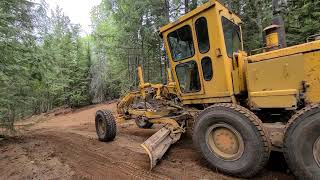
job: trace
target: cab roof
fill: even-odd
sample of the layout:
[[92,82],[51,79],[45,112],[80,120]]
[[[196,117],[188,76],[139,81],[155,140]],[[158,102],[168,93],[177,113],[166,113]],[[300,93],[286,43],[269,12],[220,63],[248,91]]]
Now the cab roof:
[[218,3],[219,4],[227,11],[234,16],[240,20],[238,21],[241,21],[239,17],[235,15],[226,7],[218,0],[209,0],[208,2],[200,6],[193,10],[182,16],[177,20],[174,22],[168,24],[160,28],[160,34],[161,34],[166,31],[189,19],[214,6]]

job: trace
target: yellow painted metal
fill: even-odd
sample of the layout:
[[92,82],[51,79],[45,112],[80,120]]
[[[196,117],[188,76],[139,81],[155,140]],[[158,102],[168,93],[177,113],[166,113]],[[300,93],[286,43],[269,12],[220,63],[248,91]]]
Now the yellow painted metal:
[[152,112],[150,111],[145,113],[145,116],[150,119],[159,118],[161,118],[171,113],[173,109],[167,108],[165,109],[160,110],[162,111]]
[[279,45],[279,42],[278,33],[274,32],[276,33],[272,33],[266,36],[266,43],[267,47],[275,47]]
[[250,101],[252,108],[277,108],[296,109],[297,107],[298,93],[297,89],[289,89],[287,90],[265,91],[257,92],[253,92],[249,94],[250,98]]
[[[165,26],[160,29],[171,67],[168,71],[168,85],[144,83],[143,74],[141,67],[137,68],[140,82],[140,93],[127,95],[122,101],[131,101],[134,97],[139,96],[145,99],[146,95],[146,88],[151,87],[155,89],[156,93],[156,99],[160,99],[168,94],[176,94],[183,104],[207,104],[223,102],[227,102],[238,103],[234,95],[248,94],[248,103],[253,108],[296,108],[302,92],[302,82],[306,82],[309,87],[305,93],[307,102],[320,102],[319,90],[320,88],[319,73],[320,64],[317,60],[319,57],[320,41],[316,41],[291,47],[249,56],[243,51],[234,54],[233,57],[228,57],[225,42],[221,19],[223,16],[237,25],[241,23],[240,18],[231,12],[217,0],[209,0],[209,2],[190,12],[180,18],[176,21]],[[194,56],[180,61],[174,61],[169,48],[169,44],[167,40],[168,34],[186,25],[191,27],[195,53]],[[191,61],[195,61],[198,68],[201,90],[197,92],[189,93],[183,93],[180,89],[176,72],[176,66]],[[195,22],[200,18],[206,18],[208,27],[210,47],[209,51],[205,53],[200,53],[197,36],[195,28]],[[201,60],[206,57],[210,57],[212,61],[213,77],[210,81],[204,81],[203,70],[201,64]],[[267,46],[276,46],[279,40],[276,32],[267,35]],[[129,103],[119,103],[121,107]],[[134,114],[141,112],[131,112]]]
[[140,85],[141,86],[143,87],[145,83],[144,82],[143,72],[141,66],[139,66],[138,69],[138,74]]
[[146,110],[143,109],[139,110],[133,110],[129,109],[127,112],[131,115],[136,116],[144,116],[146,114]]
[[168,118],[159,118],[155,119],[152,119],[148,121],[155,124],[169,124],[172,128],[176,129],[175,130],[180,128],[180,127],[176,120]]
[[290,47],[276,50],[268,52],[255,55],[251,56],[250,56],[246,59],[250,62],[253,62],[266,60],[276,58],[287,56],[290,56],[296,54],[309,52],[313,51],[320,50],[320,41],[313,41],[315,42],[311,42],[303,44]]
[[145,88],[149,87],[152,85],[149,83],[145,83],[144,81],[143,72],[141,66],[139,66],[138,69],[138,75],[140,84],[140,88],[141,96],[144,100],[146,97]]
[[297,98],[300,87],[301,89],[301,84],[304,79],[304,73],[301,68],[302,68],[304,63],[303,58],[303,54],[297,54],[295,55],[285,56],[264,61],[260,61],[247,64],[247,85],[249,96],[250,104],[252,108],[295,108],[297,104]]
[[169,148],[169,147],[180,139],[182,132],[183,131],[178,131],[174,132],[172,129],[172,126],[170,126],[166,125],[157,132],[154,134],[149,138],[142,144],[141,145],[145,150],[147,153],[150,159],[150,170],[152,170],[152,168],[156,166],[157,162],[161,160],[163,156]]
[[299,94],[298,93],[297,89],[285,89],[287,90],[282,90],[268,91],[252,92],[251,91],[250,96],[256,97],[260,97],[277,96],[294,95],[295,95]]
[[203,104],[218,103],[231,103],[232,101],[231,97],[219,97],[217,98],[208,98],[196,99],[188,100],[184,100],[184,104]]
[[[179,83],[176,84],[177,93],[183,104],[199,102],[199,99],[204,99],[208,103],[216,103],[218,99],[228,97],[232,102],[236,103],[232,75],[232,58],[228,57],[224,37],[222,26],[221,18],[224,17],[236,24],[240,24],[241,22],[240,18],[234,14],[216,0],[211,0],[193,11],[180,18],[175,22],[162,27],[160,31],[164,40],[167,53],[169,57],[174,81],[178,82],[178,80],[175,69],[177,65],[191,61],[195,61],[197,63],[201,85],[201,89],[199,92],[189,93],[185,93],[181,92]],[[169,46],[167,39],[168,34],[186,25],[191,26],[195,52],[193,57],[177,62],[173,61]],[[206,18],[208,27],[210,47],[209,51],[205,53],[200,53],[199,48],[196,42],[198,42],[195,30],[195,21],[202,17]],[[212,68],[214,72],[213,78],[209,81],[205,81],[203,77],[203,71],[201,65],[201,60],[205,57],[210,57],[212,61]],[[243,87],[242,83],[239,87]]]
[[153,111],[142,109],[129,109],[128,112],[130,115],[139,116],[144,116],[151,119],[154,118],[161,118],[169,114],[173,111],[173,109],[167,108],[165,109],[160,110],[162,111]]
[[282,96],[272,96],[254,97],[250,97],[250,101],[251,109],[255,109],[272,108],[283,108],[287,110],[292,110],[297,109],[297,106],[298,100],[296,96],[289,95],[286,95]]
[[238,131],[229,125],[224,123],[218,123],[220,124],[215,124],[208,129],[206,137],[207,139],[206,141],[210,148],[213,153],[220,158],[225,160],[232,161],[238,160],[243,154],[244,152],[244,142],[242,137]]
[[[180,103],[177,103],[170,98],[177,97],[181,101],[183,105],[223,103],[247,103],[252,110],[256,109],[271,108],[283,108],[289,110],[297,109],[299,103],[305,101],[308,103],[320,103],[320,41],[316,41],[286,48],[274,50],[278,45],[279,40],[277,33],[269,32],[266,38],[267,48],[268,52],[255,55],[249,57],[243,50],[243,42],[241,51],[234,53],[232,57],[228,57],[224,36],[223,28],[221,19],[224,17],[232,22],[236,25],[240,25],[241,21],[239,17],[234,14],[230,11],[217,0],[209,0],[208,2],[183,16],[176,21],[165,26],[160,29],[161,34],[164,40],[164,45],[168,56],[171,69],[168,69],[168,85],[145,83],[141,67],[138,68],[138,75],[140,82],[140,91],[127,94],[118,104],[119,118],[125,119],[132,116],[145,116],[149,122],[156,124],[165,124],[166,126],[152,136],[142,145],[148,153],[151,161],[151,167],[153,167],[166,151],[170,145],[176,142],[184,131],[184,124],[187,118],[177,120],[177,114],[190,115],[191,110],[186,106],[180,107]],[[180,61],[174,61],[169,47],[168,38],[168,34],[184,26],[190,26],[194,48],[194,56]],[[177,75],[176,67],[181,64],[190,62],[194,61],[198,68],[201,90],[197,92],[185,93],[180,90],[180,86]],[[206,53],[200,53],[195,25],[198,18],[206,18],[208,27],[210,48]],[[134,109],[129,107],[135,99],[146,101],[149,88],[153,89],[153,100],[161,102],[161,110],[147,109]],[[204,80],[203,70],[201,62],[206,56],[210,58],[212,62],[213,76],[212,80]],[[248,97],[240,102],[236,97]],[[233,149],[232,154],[238,149],[232,146]],[[268,28],[275,28],[275,26],[271,26]],[[222,149],[218,145],[217,148]]]
[[311,52],[309,52],[304,54],[304,68],[303,68],[305,75],[305,80],[307,87],[306,94],[305,92],[306,100],[307,102],[312,103],[320,103],[320,50],[317,51]]
[[[228,57],[221,18],[224,17],[238,25],[242,22],[239,18],[216,0],[209,0],[208,2],[174,22],[164,26],[160,30],[169,59],[171,69],[168,69],[168,85],[145,83],[142,68],[138,66],[138,74],[140,91],[128,93],[118,104],[119,122],[138,116],[144,116],[150,123],[166,125],[141,145],[147,152],[150,158],[150,167],[153,168],[173,143],[177,142],[185,131],[185,125],[195,121],[186,121],[191,117],[195,118],[199,111],[186,106],[182,106],[171,98],[177,96],[183,105],[223,103],[247,103],[251,110],[267,108],[283,108],[289,110],[296,110],[300,102],[315,103],[320,103],[320,41],[316,41],[283,49],[273,50],[278,48],[278,35],[272,31],[268,31],[266,42],[268,52],[251,56],[244,52],[242,42],[242,51],[234,53],[232,57]],[[235,160],[242,155],[243,147],[242,138],[237,136],[237,132],[225,126],[213,127],[208,140],[210,147],[218,156],[230,160]],[[194,56],[177,62],[173,60],[168,41],[168,34],[186,25],[191,27],[194,52]],[[180,88],[176,70],[177,65],[193,61],[197,64],[201,87],[201,91],[190,93],[183,93]],[[195,25],[198,18],[206,18],[209,37],[210,49],[204,53],[200,53]],[[160,108],[151,109],[136,109],[131,106],[137,98],[139,102],[147,102],[150,94],[154,101],[160,102]],[[201,60],[208,57],[212,60],[213,78],[205,81]],[[237,97],[248,97],[238,102]],[[276,27],[270,25],[269,30]],[[225,133],[229,138],[226,142]]]
[[163,84],[151,84],[151,87],[155,89],[156,93],[156,99],[161,99],[161,91],[163,87]]
[[[320,103],[320,70],[320,64],[319,60],[320,56],[320,40],[312,42],[264,53],[245,58],[247,62],[247,72],[246,70],[248,87],[249,101],[252,108],[284,108],[293,109],[297,107],[297,103],[301,100],[300,94],[304,94],[305,101],[308,103]],[[306,87],[302,87],[304,82]],[[279,94],[280,91],[283,94]]]
[[122,98],[121,99],[117,105],[117,111],[119,115],[124,115],[127,110],[127,107],[131,104],[133,103],[135,97],[140,96],[140,92],[131,92],[127,94]]
[[[149,157],[150,161],[150,170],[151,170],[156,166],[157,162],[161,160],[163,155],[164,155],[171,145],[172,144],[176,142],[181,136],[181,134],[175,136],[168,127],[164,127],[154,134],[149,138],[142,144],[141,143],[142,148],[146,151]],[[176,137],[171,137],[174,136]]]
[[175,94],[177,93],[176,88],[176,84],[174,80],[173,79],[172,72],[170,68],[168,68],[167,71],[167,82],[168,82],[166,86],[164,86],[163,90],[162,88],[162,92],[164,95],[171,94]]
[[183,16],[182,16],[177,20],[174,22],[168,24],[160,28],[160,33],[163,33],[167,31],[172,28],[176,27],[176,25],[182,23],[196,15],[203,12],[205,10],[215,5],[215,1],[210,0],[209,2],[199,7]]
[[208,2],[202,5],[190,12],[185,15],[180,17],[179,19],[174,22],[168,24],[160,28],[160,33],[165,33],[163,32],[170,30],[168,29],[174,28],[179,24],[183,23],[187,20],[194,17],[195,16],[201,14],[208,9],[215,6],[215,5],[219,5],[221,9],[222,6],[223,8],[223,10],[229,12],[227,13],[232,14],[233,17],[237,19],[237,21],[241,21],[239,17],[234,14],[228,9],[224,6],[217,0],[209,0]]
[[232,76],[234,93],[235,95],[240,94],[244,92],[246,92],[247,88],[246,87],[246,73],[245,75],[246,69],[245,62],[245,58],[247,55],[244,51],[240,51],[240,52],[234,54],[232,61],[233,70],[232,71]]
[[116,116],[116,122],[120,124],[125,123],[126,119],[122,116],[118,116],[117,118]]
[[167,69],[168,79],[168,85],[171,86],[175,86],[175,82],[173,80],[172,73],[170,68]]

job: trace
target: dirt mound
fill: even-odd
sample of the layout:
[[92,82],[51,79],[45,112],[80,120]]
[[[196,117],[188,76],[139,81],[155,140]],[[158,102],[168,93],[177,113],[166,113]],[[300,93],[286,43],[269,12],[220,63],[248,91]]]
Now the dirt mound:
[[[177,144],[173,145],[158,166],[153,169],[153,171],[149,171],[149,160],[147,155],[139,145],[143,142],[160,128],[156,126],[152,129],[138,129],[133,122],[129,122],[118,125],[118,134],[114,142],[106,143],[102,143],[97,140],[94,126],[94,116],[96,111],[100,109],[109,109],[115,112],[116,108],[115,102],[111,104],[102,104],[60,114],[56,116],[51,114],[40,117],[34,117],[23,122],[17,124],[21,132],[19,137],[8,138],[0,141],[0,179],[111,179],[235,179],[230,177],[222,175],[208,167],[207,163],[193,148],[191,138],[185,135]],[[257,179],[293,179],[292,176],[285,174],[285,170],[277,171],[271,171],[267,169],[261,173]]]

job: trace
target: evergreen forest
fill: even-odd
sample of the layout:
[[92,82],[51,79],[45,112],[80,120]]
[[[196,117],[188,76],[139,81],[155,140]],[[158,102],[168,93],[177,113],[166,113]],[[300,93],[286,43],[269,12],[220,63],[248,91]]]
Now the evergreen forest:
[[[81,25],[73,23],[59,6],[49,10],[46,0],[33,1],[29,0],[0,0],[0,125],[12,130],[15,121],[37,114],[45,113],[57,107],[65,106],[76,108],[119,98],[126,92],[138,87],[138,80],[136,70],[139,65],[143,66],[145,81],[166,83],[166,68],[169,66],[163,44],[158,32],[160,27],[178,18],[206,2],[205,0],[103,0],[91,10],[92,32],[83,36]],[[242,26],[244,43],[244,47],[248,51],[263,47],[263,29],[271,23],[273,14],[272,7],[272,0],[224,0],[225,4],[235,13],[241,17],[243,22]],[[289,46],[306,42],[308,36],[320,33],[320,0],[288,0],[281,12],[285,22],[287,42]]]

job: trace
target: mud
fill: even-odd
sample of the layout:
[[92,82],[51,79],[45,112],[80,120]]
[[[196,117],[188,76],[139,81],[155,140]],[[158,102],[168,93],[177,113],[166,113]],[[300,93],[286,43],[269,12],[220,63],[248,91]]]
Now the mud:
[[[110,109],[115,111],[115,103],[87,107],[76,111],[71,111],[55,112],[31,118],[22,122],[17,122],[18,135],[7,137],[0,141],[0,179],[122,179],[212,179],[231,180],[236,178],[234,178],[220,174],[214,169],[209,168],[207,163],[193,147],[190,136],[186,135],[176,144],[172,146],[163,159],[152,171],[149,171],[149,158],[140,145],[143,142],[161,127],[155,127],[152,129],[138,129],[133,122],[127,122],[118,126],[118,133],[115,141],[108,143],[102,143],[97,140],[94,125],[94,118],[95,112],[99,109]],[[280,157],[282,167],[276,167],[273,162],[254,179],[294,179],[287,171],[285,164]]]

